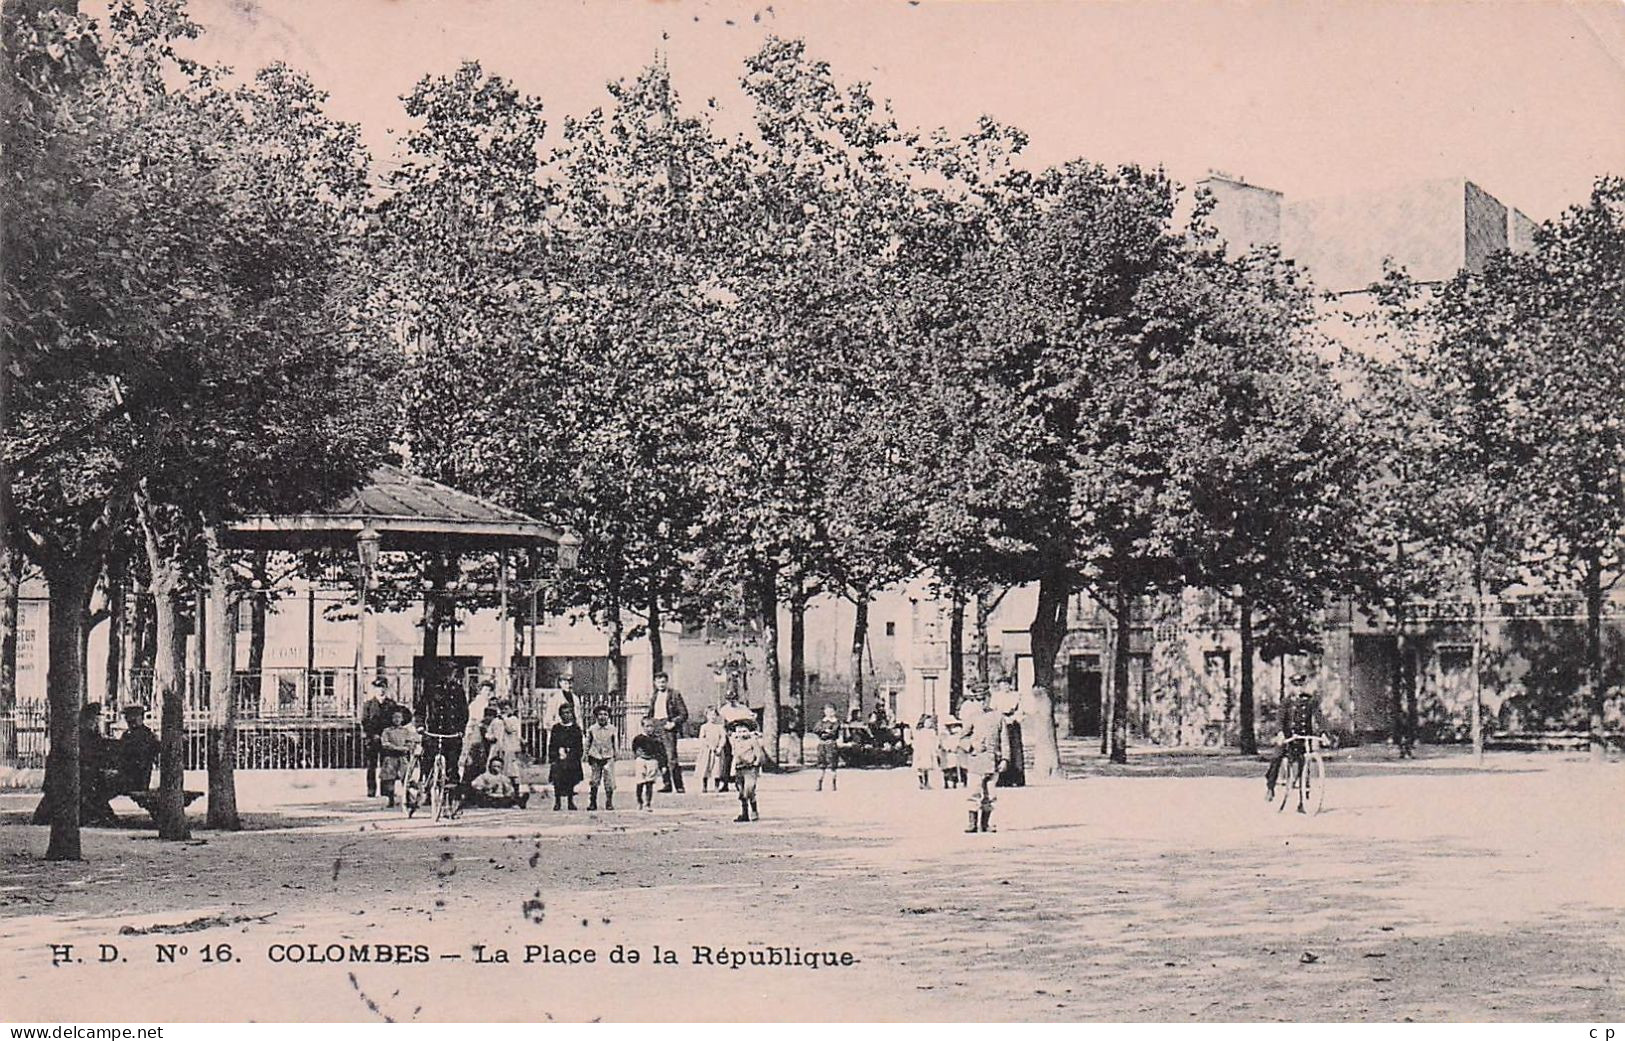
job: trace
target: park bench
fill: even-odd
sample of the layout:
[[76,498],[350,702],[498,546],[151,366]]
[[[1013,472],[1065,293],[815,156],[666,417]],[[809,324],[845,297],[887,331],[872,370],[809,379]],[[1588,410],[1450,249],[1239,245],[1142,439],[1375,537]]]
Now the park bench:
[[[155,789],[141,790],[121,793],[146,811],[151,817],[155,826],[159,823],[158,812],[159,791]],[[204,793],[200,791],[186,790],[183,794],[183,806],[189,806],[192,802],[201,797]]]
[[[1487,736],[1485,741],[1486,747],[1501,750],[1541,751],[1550,750],[1582,750],[1588,748],[1590,743],[1590,733],[1585,731],[1510,731]],[[1620,742],[1616,735],[1609,734],[1604,737],[1607,743],[1616,745]]]

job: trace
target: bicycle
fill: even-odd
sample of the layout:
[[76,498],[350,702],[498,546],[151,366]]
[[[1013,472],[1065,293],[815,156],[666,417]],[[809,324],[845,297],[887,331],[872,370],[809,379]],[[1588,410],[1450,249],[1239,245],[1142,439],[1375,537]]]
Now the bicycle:
[[[1277,812],[1283,811],[1293,795],[1297,795],[1297,812],[1319,814],[1323,807],[1326,786],[1324,758],[1318,749],[1329,742],[1323,737],[1312,735],[1298,735],[1285,739],[1289,747],[1294,742],[1303,742],[1301,754],[1287,754],[1285,766],[1287,771]],[[1313,810],[1305,810],[1312,804]]]
[[461,737],[461,734],[444,735],[425,731],[425,739],[435,739],[435,753],[429,775],[425,780],[424,789],[433,818],[437,822],[450,816],[456,811],[450,806],[452,786],[449,782],[449,770],[445,754],[445,741]]

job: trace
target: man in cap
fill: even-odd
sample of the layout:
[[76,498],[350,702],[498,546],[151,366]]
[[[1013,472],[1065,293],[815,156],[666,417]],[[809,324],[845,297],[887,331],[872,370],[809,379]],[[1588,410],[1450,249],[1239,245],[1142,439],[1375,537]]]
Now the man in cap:
[[991,817],[994,800],[989,789],[1000,765],[1000,744],[1002,717],[987,708],[988,691],[979,684],[966,693],[960,712],[961,733],[960,746],[967,754],[965,759],[968,814],[966,833],[992,832]]
[[145,723],[147,708],[138,704],[130,704],[122,710],[126,720],[126,729],[118,744],[119,791],[126,793],[150,790],[152,770],[159,758],[161,749],[158,737]]
[[116,820],[109,804],[116,782],[116,764],[112,755],[114,743],[103,735],[101,729],[102,704],[91,701],[81,708],[79,732],[79,763],[81,820],[86,823],[108,823]]
[[1281,700],[1279,720],[1281,732],[1280,743],[1266,771],[1267,800],[1273,800],[1282,763],[1287,758],[1300,759],[1305,753],[1304,742],[1291,740],[1297,737],[1312,737],[1325,730],[1316,695],[1308,688],[1308,676],[1302,672],[1295,672],[1289,679],[1289,693]]
[[568,705],[577,721],[585,720],[587,716],[573,689],[573,676],[568,672],[557,677],[558,689],[546,699],[539,731],[539,740],[543,747],[538,749],[538,755],[542,761],[550,761],[550,750],[545,746],[553,727],[561,721],[561,710]]
[[369,687],[361,708],[361,727],[363,734],[363,749],[367,796],[374,797],[378,794],[377,776],[381,750],[381,736],[384,730],[391,725],[394,710],[397,706],[389,694],[390,684],[386,677],[379,676],[374,679]]

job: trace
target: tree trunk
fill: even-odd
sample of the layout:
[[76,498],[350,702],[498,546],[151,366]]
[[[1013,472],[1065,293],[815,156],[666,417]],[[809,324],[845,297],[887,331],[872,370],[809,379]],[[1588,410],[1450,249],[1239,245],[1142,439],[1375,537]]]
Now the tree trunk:
[[1408,650],[1408,638],[1401,622],[1395,637],[1395,651],[1391,674],[1391,699],[1390,710],[1392,721],[1391,732],[1391,742],[1402,755],[1407,754],[1408,750],[1405,687],[1405,661]]
[[807,603],[804,584],[799,579],[789,602],[790,624],[790,665],[789,686],[790,700],[796,711],[796,738],[793,750],[794,762],[798,765],[804,764],[804,749],[807,711],[805,653],[805,618]]
[[1070,578],[1065,570],[1051,567],[1041,576],[1035,615],[1030,627],[1030,640],[1034,677],[1032,696],[1033,715],[1030,720],[1034,744],[1034,768],[1040,777],[1061,777],[1061,771],[1053,705],[1055,663],[1065,636],[1067,619],[1066,610],[1071,591]]
[[[1115,675],[1115,670],[1108,667],[1106,671],[1106,688],[1102,702],[1102,715],[1099,739],[1099,755],[1108,756],[1111,748],[1111,731],[1115,700],[1112,694],[1110,681]],[[1115,661],[1115,649],[1117,637],[1117,627],[1111,626],[1104,635],[1107,656],[1111,661]]]
[[1258,753],[1255,713],[1255,655],[1253,621],[1253,606],[1249,596],[1243,595],[1236,600],[1239,625],[1239,697],[1238,704],[1239,726],[1238,743],[1241,754],[1255,757]]
[[1419,734],[1419,699],[1418,694],[1419,652],[1415,641],[1410,641],[1407,647],[1404,662],[1405,672],[1404,676],[1406,703],[1405,707],[1407,731],[1413,754],[1415,744]]
[[264,689],[261,677],[264,667],[264,653],[268,615],[270,575],[265,551],[256,551],[253,565],[254,587],[250,602],[250,634],[247,663],[247,671],[254,677],[250,682],[262,685],[258,689]]
[[153,524],[143,509],[142,524],[147,553],[155,630],[153,674],[153,694],[160,708],[160,776],[157,802],[160,840],[180,841],[190,838],[184,798],[184,775],[186,756],[185,710],[186,706],[185,643],[181,633],[181,574],[178,564],[163,555]]
[[957,705],[963,696],[965,679],[963,630],[966,612],[966,597],[960,589],[956,587],[951,592],[950,630],[949,637],[949,705]]
[[1606,702],[1601,635],[1603,602],[1602,569],[1599,555],[1595,551],[1586,562],[1583,582],[1586,607],[1585,634],[1585,683],[1589,713],[1590,757],[1593,763],[1602,763],[1606,757],[1606,737],[1604,729],[1604,711]]
[[190,837],[184,798],[184,778],[187,738],[185,727],[186,688],[184,638],[181,633],[179,574],[168,574],[160,578],[155,575],[152,586],[155,628],[153,682],[153,695],[158,705],[160,720],[160,751],[158,799],[159,837],[165,840],[184,840]]
[[768,766],[776,765],[779,758],[779,707],[781,690],[779,647],[777,571],[769,565],[761,575],[760,588],[761,637],[765,660],[766,686],[763,720],[763,744],[768,753]]
[[[0,761],[14,761],[17,752],[14,713],[16,702],[16,671],[18,640],[20,584],[24,563],[23,547],[18,541],[19,532],[12,489],[12,475],[8,461],[9,453],[0,451]],[[0,433],[12,431],[11,403],[11,360],[4,345],[6,338],[0,336]]]
[[647,611],[647,623],[651,662],[651,685],[654,675],[665,671],[665,658],[661,628],[660,593],[657,591],[650,596]]
[[612,700],[624,700],[627,693],[627,683],[623,656],[624,626],[619,602],[613,599],[605,612],[605,619],[608,629],[608,671],[609,695]]
[[1474,586],[1475,591],[1471,686],[1472,694],[1471,717],[1471,737],[1475,762],[1482,763],[1484,751],[1484,734],[1482,714],[1482,663],[1485,634],[1484,616],[1485,608],[1484,585],[1482,578],[1475,573]]
[[148,687],[142,696],[151,699],[150,676],[155,664],[156,646],[156,625],[150,597],[145,591],[132,588],[132,597],[134,604],[134,615],[131,625],[131,644],[130,667],[132,674],[139,673],[146,675],[149,681]]
[[[975,608],[975,630],[973,646],[976,659],[977,683],[985,690],[990,683],[990,653],[988,631],[993,608],[985,591],[977,593]],[[956,693],[951,692],[950,709],[951,713],[957,713],[963,694],[962,690]]]
[[1126,584],[1119,583],[1115,593],[1115,623],[1117,631],[1116,645],[1114,649],[1110,759],[1113,763],[1127,764],[1129,711],[1128,690],[1132,612],[1132,596]]
[[849,702],[849,711],[854,708],[861,710],[863,706],[864,683],[863,672],[864,655],[867,638],[869,607],[868,590],[859,590],[853,599],[856,606],[849,657],[849,668],[851,672],[851,696]]
[[235,782],[237,703],[235,659],[236,637],[230,618],[233,595],[229,562],[225,552],[220,549],[217,536],[212,530],[206,534],[209,556],[209,593],[203,633],[210,642],[209,661],[210,718],[207,743],[208,794],[206,826],[212,829],[241,830],[241,823],[236,803]]
[[14,761],[17,754],[15,723],[13,716],[16,706],[16,673],[18,642],[20,585],[24,559],[20,548],[0,534],[0,761]]
[[84,620],[96,582],[98,567],[92,562],[71,558],[51,560],[44,570],[49,590],[47,692],[49,748],[42,808],[48,807],[50,830],[46,860],[81,860],[80,809],[80,757],[79,722],[85,694]]
[[421,656],[424,660],[426,668],[432,668],[432,664],[438,656],[439,636],[448,616],[445,588],[454,575],[455,560],[443,554],[435,554],[425,565],[426,588],[422,608],[422,635]]
[[128,699],[128,691],[124,689],[125,669],[124,659],[126,643],[128,570],[127,563],[122,554],[114,551],[107,562],[105,591],[108,624],[103,702],[111,713],[116,713]]

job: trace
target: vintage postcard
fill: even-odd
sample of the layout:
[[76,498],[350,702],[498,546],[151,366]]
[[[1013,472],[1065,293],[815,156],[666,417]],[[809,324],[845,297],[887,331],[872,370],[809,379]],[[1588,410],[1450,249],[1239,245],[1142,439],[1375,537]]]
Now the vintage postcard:
[[1625,971],[1625,10],[1615,3],[1102,3],[1066,0],[6,0],[0,290],[0,1019],[19,1024],[682,1022],[1618,1022]]

